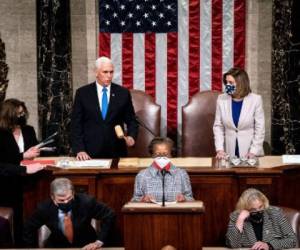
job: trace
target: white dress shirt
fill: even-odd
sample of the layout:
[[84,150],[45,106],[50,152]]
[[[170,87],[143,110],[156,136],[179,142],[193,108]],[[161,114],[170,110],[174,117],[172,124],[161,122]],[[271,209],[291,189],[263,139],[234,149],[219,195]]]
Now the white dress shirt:
[[[102,98],[103,94],[102,89],[103,91],[103,86],[101,85],[96,81],[97,93],[99,103],[101,111],[102,109]],[[106,87],[107,91],[108,104],[109,104],[110,98],[111,84]]]

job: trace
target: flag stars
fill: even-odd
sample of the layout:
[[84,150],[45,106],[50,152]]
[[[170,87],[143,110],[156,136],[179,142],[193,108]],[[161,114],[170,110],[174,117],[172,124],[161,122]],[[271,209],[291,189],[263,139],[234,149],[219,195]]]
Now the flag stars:
[[172,25],[170,20],[169,22],[168,20],[167,25],[167,26],[171,26]]
[[113,14],[114,19],[115,18],[119,17],[118,16],[118,15],[115,11]]
[[136,10],[140,10],[141,9],[140,5],[136,5]]
[[120,24],[121,26],[125,26],[125,21],[121,21]]
[[144,13],[143,17],[144,15],[144,18],[148,18],[149,16],[149,14],[148,13]]
[[110,21],[108,20],[106,20],[105,23],[108,27],[110,25]]
[[131,18],[133,17],[133,13],[128,13],[128,17]]
[[121,10],[125,10],[125,5],[121,5],[120,8]]
[[156,5],[152,5],[152,10],[156,10]]
[[105,9],[110,9],[110,7],[107,3],[105,6]]
[[154,28],[157,24],[155,21],[152,21],[152,25]]
[[164,18],[164,14],[163,13],[159,13],[159,17],[162,18]]
[[136,26],[139,26],[137,27],[141,26],[141,22],[139,21],[137,21],[136,24]]
[[172,10],[171,5],[167,5],[167,9],[170,10],[171,8]]

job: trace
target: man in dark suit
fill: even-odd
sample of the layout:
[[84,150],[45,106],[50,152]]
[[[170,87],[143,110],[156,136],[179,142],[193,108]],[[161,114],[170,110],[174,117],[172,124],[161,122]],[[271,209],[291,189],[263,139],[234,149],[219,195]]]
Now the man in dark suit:
[[[96,60],[95,69],[96,81],[80,88],[76,92],[73,109],[71,126],[72,130],[71,136],[73,153],[75,153],[78,160],[87,160],[91,158],[110,158],[123,157],[127,155],[127,150],[126,146],[134,146],[138,131],[138,127],[132,102],[130,93],[127,89],[116,84],[112,83],[114,68],[110,59],[106,57],[101,57]],[[121,125],[124,129],[124,122],[127,127],[127,136],[122,139],[118,139],[114,129],[116,125]]]
[[[115,218],[114,212],[108,207],[104,203],[98,202],[93,198],[84,194],[74,194],[74,188],[70,180],[66,178],[58,178],[51,182],[51,199],[50,199],[39,205],[37,210],[25,224],[23,238],[27,247],[35,247],[35,242],[37,231],[42,225],[46,225],[50,229],[51,233],[46,243],[45,247],[60,248],[76,248],[81,247],[86,250],[94,250],[99,248],[106,243],[107,238]],[[101,221],[101,230],[97,234],[91,225],[91,221],[93,218]]]

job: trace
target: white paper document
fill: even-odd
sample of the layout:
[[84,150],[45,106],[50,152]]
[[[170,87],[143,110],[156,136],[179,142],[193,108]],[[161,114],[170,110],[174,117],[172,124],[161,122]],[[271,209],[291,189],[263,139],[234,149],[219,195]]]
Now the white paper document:
[[285,164],[300,164],[300,155],[282,155],[282,162]]
[[106,168],[106,169],[110,168],[111,164],[111,159],[92,160],[87,160],[81,161],[65,159],[62,159],[56,162],[57,167],[58,167],[70,169],[71,168],[102,168],[100,169]]
[[[177,201],[174,201],[170,202],[165,202],[165,206],[169,206],[177,203]],[[151,202],[162,206],[162,202],[154,201],[156,200],[151,199]]]

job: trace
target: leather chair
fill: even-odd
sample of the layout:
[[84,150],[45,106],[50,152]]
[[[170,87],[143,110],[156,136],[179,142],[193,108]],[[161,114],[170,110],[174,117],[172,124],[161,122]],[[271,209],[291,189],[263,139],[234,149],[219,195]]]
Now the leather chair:
[[213,129],[213,125],[215,117],[216,105],[217,98],[220,93],[221,92],[211,91],[199,92],[190,98],[189,102],[182,108],[182,157],[210,157],[215,156],[216,152],[215,151]]
[[[160,135],[160,123],[161,107],[153,101],[152,97],[144,92],[139,90],[131,90],[132,100],[136,115],[139,125],[139,131],[135,146],[128,149],[128,157],[149,157],[150,155],[148,152],[148,146],[153,138]],[[154,134],[153,135],[143,127],[143,125],[150,129]]]
[[292,226],[293,229],[296,235],[298,241],[296,247],[299,247],[300,245],[300,211],[298,211],[298,210],[286,207],[279,207],[282,209],[283,213]]
[[[44,248],[46,244],[46,242],[51,233],[49,229],[46,225],[42,225],[38,231],[38,247],[40,248]],[[96,232],[100,231],[100,220],[92,219],[91,221],[91,225],[92,225]]]
[[13,247],[14,243],[14,236],[13,217],[13,209],[8,207],[0,207],[0,247]]

